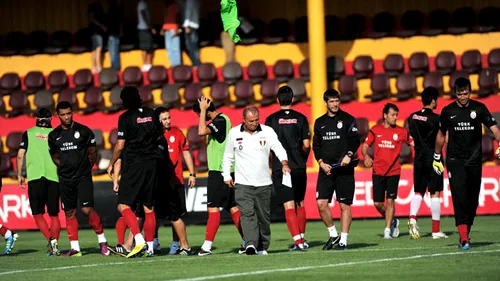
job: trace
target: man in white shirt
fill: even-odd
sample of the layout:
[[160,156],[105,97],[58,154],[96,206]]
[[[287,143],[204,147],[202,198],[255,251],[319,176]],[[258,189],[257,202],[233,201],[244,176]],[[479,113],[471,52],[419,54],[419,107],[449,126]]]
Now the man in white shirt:
[[[266,254],[270,243],[270,221],[271,215],[270,211],[272,186],[272,181],[269,164],[269,158],[271,149],[282,164],[283,176],[290,176],[287,154],[274,131],[271,127],[259,123],[260,114],[256,107],[252,106],[244,109],[243,114],[243,123],[231,129],[227,137],[226,146],[223,158],[222,174],[226,184],[235,188],[235,199],[241,214],[241,224],[243,231],[247,255]],[[235,177],[234,182],[230,174],[233,163],[235,163]]]

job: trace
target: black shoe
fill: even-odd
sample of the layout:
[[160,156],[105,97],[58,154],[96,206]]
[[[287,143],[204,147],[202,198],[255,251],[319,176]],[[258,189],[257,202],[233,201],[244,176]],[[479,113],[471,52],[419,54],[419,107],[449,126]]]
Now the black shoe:
[[201,248],[199,252],[198,251],[198,256],[201,256],[212,255],[212,252],[211,251],[207,251],[202,248]]
[[347,249],[347,245],[345,244],[339,243],[335,249],[338,250],[345,250]]
[[174,255],[180,255],[191,256],[192,254],[191,248],[187,249],[181,248],[179,248]]
[[131,252],[126,249],[126,248],[119,244],[118,245],[114,247],[108,246],[108,250],[114,254],[124,257],[125,257]]
[[339,242],[340,238],[341,237],[338,236],[334,237],[330,237],[323,247],[323,250],[330,250]]
[[254,246],[252,245],[246,247],[246,252],[245,250],[246,255],[254,255],[256,254],[256,250]]

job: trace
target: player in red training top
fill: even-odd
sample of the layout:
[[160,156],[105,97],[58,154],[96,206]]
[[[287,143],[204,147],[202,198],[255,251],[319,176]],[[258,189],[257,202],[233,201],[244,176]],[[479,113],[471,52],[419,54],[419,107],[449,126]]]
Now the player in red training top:
[[[364,157],[364,162],[366,167],[373,167],[373,193],[374,205],[381,215],[385,218],[386,224],[384,235],[384,239],[390,239],[399,237],[399,220],[394,218],[395,210],[394,201],[397,197],[401,169],[400,154],[402,147],[404,141],[409,145],[414,146],[413,139],[405,128],[396,125],[399,110],[396,105],[389,103],[384,106],[383,113],[383,123],[374,126],[370,131],[362,147],[362,153]],[[368,148],[373,145],[374,149],[374,160],[368,153]],[[387,198],[386,205],[384,205],[385,198]]]

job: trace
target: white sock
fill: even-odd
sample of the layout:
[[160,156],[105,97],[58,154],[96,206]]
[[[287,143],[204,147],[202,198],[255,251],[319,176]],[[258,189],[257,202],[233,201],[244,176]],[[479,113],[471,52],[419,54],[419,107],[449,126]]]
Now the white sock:
[[98,241],[98,243],[106,243],[107,241],[104,235],[104,233],[100,234],[97,235]]
[[11,230],[7,230],[4,236],[4,239],[7,239],[11,237],[12,235],[12,234]]
[[154,247],[153,243],[155,242],[150,241],[152,242],[147,242],[148,250],[148,252],[153,252]]
[[145,244],[146,243],[144,239],[144,238],[141,233],[139,233],[134,236],[134,237],[136,244],[137,245],[141,244]]
[[301,238],[304,239],[304,233],[300,233]]
[[390,228],[385,228],[384,232],[389,232],[390,234]]
[[159,238],[154,238],[153,243],[153,244],[155,247],[159,245],[160,245],[160,243]]
[[211,250],[212,245],[212,241],[205,240],[201,248],[204,250],[209,251]]
[[70,241],[70,243],[71,249],[72,249],[79,252],[80,251],[80,247],[79,242],[78,240],[73,240],[75,241]]
[[347,245],[347,243],[348,233],[342,232],[341,231],[341,236],[339,244]]
[[329,232],[330,237],[337,237],[338,235],[337,231],[335,227],[335,225],[332,226],[327,228]]
[[422,199],[423,199],[421,194],[417,193],[416,192],[411,201],[410,208],[410,216],[414,216],[416,217],[421,205]]
[[440,220],[440,198],[431,198],[431,212],[432,220]]

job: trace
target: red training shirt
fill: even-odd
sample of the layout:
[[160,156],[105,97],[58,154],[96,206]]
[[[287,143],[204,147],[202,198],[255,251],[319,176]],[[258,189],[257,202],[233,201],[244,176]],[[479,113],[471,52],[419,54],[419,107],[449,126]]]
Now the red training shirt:
[[189,150],[187,143],[186,138],[181,130],[175,127],[171,127],[171,129],[166,131],[164,134],[166,140],[168,144],[169,155],[173,165],[175,172],[176,177],[174,181],[175,184],[184,184],[183,170],[182,163],[182,152]]
[[[400,153],[402,148],[403,142],[406,142],[408,145],[414,141],[405,128],[398,126],[387,128],[385,128],[383,124],[379,124],[372,127],[365,141],[367,145],[371,146],[374,145],[374,155],[373,172],[375,175],[386,176],[400,175],[401,168],[400,157]],[[391,164],[393,168],[390,168]],[[389,167],[391,171],[388,171]]]

